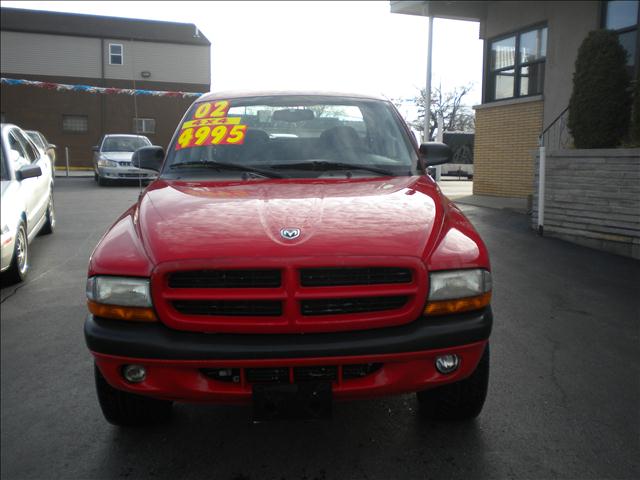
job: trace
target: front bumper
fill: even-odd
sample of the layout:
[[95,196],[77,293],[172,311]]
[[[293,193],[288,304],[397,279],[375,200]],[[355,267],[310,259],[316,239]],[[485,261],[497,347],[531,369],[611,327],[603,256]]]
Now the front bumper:
[[158,172],[150,170],[134,168],[135,167],[99,167],[98,165],[97,170],[98,175],[106,179],[119,180],[138,180],[136,179],[149,180],[154,179],[158,176]]
[[[89,314],[85,323],[85,338],[100,370],[110,385],[121,390],[170,400],[230,403],[245,403],[251,400],[252,384],[247,374],[250,369],[281,368],[289,369],[292,382],[297,367],[336,367],[337,375],[332,382],[333,397],[339,400],[367,398],[418,391],[461,380],[473,373],[484,351],[492,326],[492,311],[488,308],[482,311],[420,320],[397,327],[364,331],[314,334],[210,334],[176,331],[159,324],[136,324],[96,318]],[[434,367],[435,357],[447,354],[456,354],[461,358],[460,367],[449,375],[440,374]],[[146,379],[140,384],[129,384],[122,376],[122,367],[128,364],[144,365],[147,371]],[[380,368],[363,377],[346,379],[342,373],[346,365],[381,364]],[[237,382],[220,381],[204,374],[203,369],[231,368],[239,372]]]
[[0,243],[1,241],[0,252],[1,257],[0,262],[0,271],[4,272],[11,264],[13,258],[13,254],[15,249],[15,241],[16,235],[13,233],[6,233],[1,236]]

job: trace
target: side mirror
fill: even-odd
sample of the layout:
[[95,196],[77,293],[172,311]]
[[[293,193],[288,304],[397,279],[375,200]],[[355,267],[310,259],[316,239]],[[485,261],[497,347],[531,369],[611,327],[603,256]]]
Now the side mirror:
[[450,162],[452,158],[452,150],[448,145],[438,142],[429,142],[420,144],[419,152],[422,159],[424,160],[426,165],[429,166],[444,164]]
[[[98,152],[100,147],[98,146],[93,146],[92,149],[92,151],[97,152]],[[55,146],[54,147],[55,149]]]
[[49,144],[48,148],[56,149],[58,147],[54,144]]
[[25,179],[30,178],[41,176],[42,172],[40,166],[36,165],[25,165],[16,171],[16,177],[19,182]]
[[132,156],[132,165],[138,168],[151,170],[159,172],[163,163],[165,154],[164,149],[160,146],[148,146],[137,149]]

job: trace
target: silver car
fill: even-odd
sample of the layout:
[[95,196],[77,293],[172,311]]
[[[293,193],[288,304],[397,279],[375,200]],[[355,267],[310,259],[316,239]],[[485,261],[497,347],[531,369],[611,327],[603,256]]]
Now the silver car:
[[33,130],[25,130],[25,132],[33,142],[37,146],[43,150],[50,158],[52,171],[52,175],[55,179],[56,150],[56,145],[49,143],[45,136],[41,132]]
[[38,233],[52,233],[55,227],[55,219],[53,197],[53,182],[50,158],[30,140],[23,130],[13,124],[0,124],[1,147],[0,153],[1,197],[1,268],[3,279],[7,278],[12,283],[25,280],[29,266],[29,244]]
[[131,158],[135,150],[143,147],[152,145],[150,141],[147,137],[138,135],[116,134],[110,134],[104,136],[99,146],[93,147],[94,153],[94,177],[97,183],[102,186],[114,181],[133,180],[141,180],[146,182],[155,179],[158,173],[151,170],[140,169],[132,165]]

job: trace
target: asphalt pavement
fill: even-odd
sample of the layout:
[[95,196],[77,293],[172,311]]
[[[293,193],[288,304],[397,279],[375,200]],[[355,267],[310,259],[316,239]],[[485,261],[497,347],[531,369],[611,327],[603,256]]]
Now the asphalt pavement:
[[175,407],[173,420],[168,425],[141,429],[122,429],[107,424],[100,411],[93,386],[92,359],[84,343],[82,327],[86,310],[84,289],[88,255],[106,229],[138,196],[138,187],[97,187],[91,178],[57,178],[55,192],[58,225],[54,235],[37,237],[32,244],[30,280],[22,285],[4,286],[1,291],[1,479],[109,479],[120,478],[248,480],[261,479],[461,479],[504,478],[617,479],[640,478],[640,262],[536,235],[529,227],[529,217],[506,210],[460,205],[486,241],[491,255],[494,282],[491,375],[487,404],[477,421],[453,424],[433,423],[421,417],[413,395],[335,405],[332,420],[250,423],[246,407],[180,404]]

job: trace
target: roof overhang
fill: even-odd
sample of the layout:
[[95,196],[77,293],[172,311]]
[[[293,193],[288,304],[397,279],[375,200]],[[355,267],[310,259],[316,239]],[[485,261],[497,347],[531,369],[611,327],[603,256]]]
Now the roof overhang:
[[391,13],[395,13],[458,20],[483,22],[485,21],[488,1],[448,1],[400,0],[390,0]]

